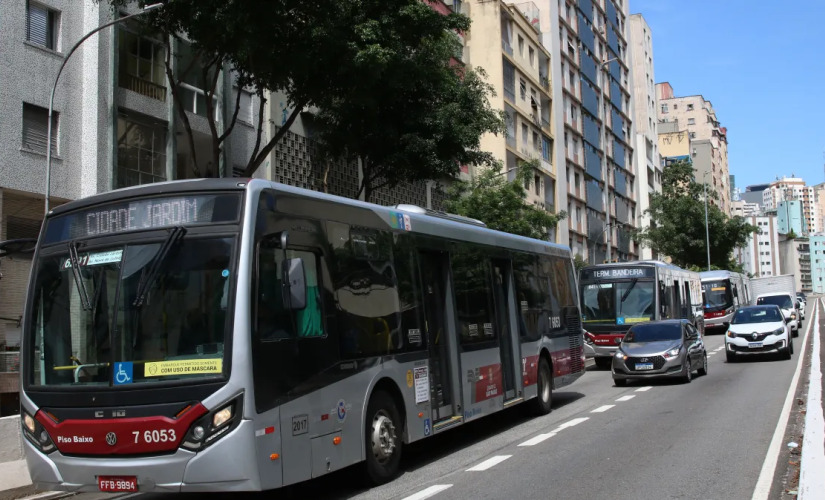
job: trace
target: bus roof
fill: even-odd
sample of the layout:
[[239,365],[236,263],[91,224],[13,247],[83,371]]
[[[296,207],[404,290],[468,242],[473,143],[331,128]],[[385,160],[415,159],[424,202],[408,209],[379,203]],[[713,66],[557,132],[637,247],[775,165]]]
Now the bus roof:
[[591,269],[620,267],[652,267],[669,269],[683,271],[688,271],[684,269],[672,264],[657,260],[640,260],[642,261],[637,261],[615,262],[585,266],[583,269]]
[[711,271],[704,271],[699,273],[702,281],[708,281],[722,279],[728,279],[732,277],[743,276],[739,273],[726,270],[713,270]]
[[392,213],[401,213],[410,220],[410,232],[428,234],[441,237],[454,238],[459,235],[460,239],[487,245],[500,246],[512,249],[536,252],[570,254],[570,250],[567,246],[503,232],[484,227],[476,221],[462,217],[428,211],[412,205],[384,206],[260,179],[236,178],[209,178],[161,182],[119,189],[72,201],[54,208],[49,212],[49,218],[95,205],[108,203],[133,197],[135,198],[189,192],[246,190],[257,193],[265,189],[272,189],[278,192],[371,210],[384,220],[389,221]]

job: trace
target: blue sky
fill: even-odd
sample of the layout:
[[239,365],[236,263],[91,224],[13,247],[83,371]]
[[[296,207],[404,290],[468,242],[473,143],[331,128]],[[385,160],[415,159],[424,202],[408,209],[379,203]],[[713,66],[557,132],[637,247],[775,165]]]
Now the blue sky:
[[655,82],[670,81],[676,96],[701,94],[712,103],[722,126],[727,127],[730,173],[735,175],[737,187],[772,181],[777,176],[797,175],[811,185],[825,181],[825,108],[823,98],[825,87],[825,2],[818,0],[795,0],[791,2],[728,0],[629,0],[630,13],[641,13],[651,28],[653,39]]

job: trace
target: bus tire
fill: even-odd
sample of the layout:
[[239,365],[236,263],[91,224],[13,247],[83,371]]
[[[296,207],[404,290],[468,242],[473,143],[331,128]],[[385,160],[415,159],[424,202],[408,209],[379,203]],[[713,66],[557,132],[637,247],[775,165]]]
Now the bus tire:
[[537,396],[534,401],[533,408],[534,413],[539,416],[548,414],[552,408],[552,373],[547,359],[542,357],[539,362],[537,370]]
[[597,368],[601,370],[607,370],[611,368],[612,362],[612,356],[610,357],[594,357],[594,361]]
[[367,410],[365,425],[366,474],[369,482],[376,485],[383,484],[392,479],[397,473],[400,461],[402,448],[401,431],[401,418],[394,399],[386,391],[378,390],[372,395]]

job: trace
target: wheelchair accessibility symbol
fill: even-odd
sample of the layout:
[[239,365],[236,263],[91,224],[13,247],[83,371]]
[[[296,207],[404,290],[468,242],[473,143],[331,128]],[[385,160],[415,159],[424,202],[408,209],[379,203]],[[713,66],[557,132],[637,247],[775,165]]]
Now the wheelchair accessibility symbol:
[[114,384],[117,385],[129,384],[132,383],[133,371],[133,362],[116,362],[114,365]]

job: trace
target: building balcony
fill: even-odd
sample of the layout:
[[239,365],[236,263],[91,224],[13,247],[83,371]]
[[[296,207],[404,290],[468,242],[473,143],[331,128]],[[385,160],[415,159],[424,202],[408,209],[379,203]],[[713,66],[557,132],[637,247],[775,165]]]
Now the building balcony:
[[119,79],[119,86],[126,89],[151,98],[164,102],[166,101],[166,96],[167,90],[165,86],[158,85],[152,82],[130,75],[125,75]]

